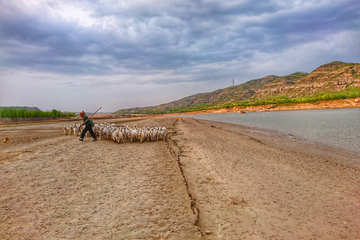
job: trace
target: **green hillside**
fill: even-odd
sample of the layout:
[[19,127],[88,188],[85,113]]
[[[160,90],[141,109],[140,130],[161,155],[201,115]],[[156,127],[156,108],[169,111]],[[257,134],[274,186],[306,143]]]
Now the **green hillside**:
[[311,102],[344,98],[353,98],[360,97],[360,63],[345,63],[336,61],[321,66],[310,73],[297,72],[286,76],[278,76],[270,75],[259,79],[251,80],[242,84],[218,90],[208,93],[201,93],[186,97],[172,102],[151,107],[124,109],[114,112],[117,114],[144,114],[157,113],[155,114],[206,110],[237,106],[245,107],[246,106],[252,106],[268,104],[285,104]]

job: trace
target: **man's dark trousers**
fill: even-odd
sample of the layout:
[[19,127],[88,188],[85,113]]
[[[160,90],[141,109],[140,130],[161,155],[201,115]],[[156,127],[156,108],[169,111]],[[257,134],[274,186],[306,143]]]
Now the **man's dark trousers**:
[[92,126],[90,125],[86,125],[85,129],[84,129],[81,134],[81,139],[83,139],[88,130],[89,131],[91,135],[94,139],[98,139],[97,138],[95,134],[92,129]]

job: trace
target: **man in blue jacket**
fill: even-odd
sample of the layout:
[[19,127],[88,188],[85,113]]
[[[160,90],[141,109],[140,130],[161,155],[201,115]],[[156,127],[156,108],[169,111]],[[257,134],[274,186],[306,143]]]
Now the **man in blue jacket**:
[[80,115],[83,119],[83,124],[82,122],[81,126],[85,125],[85,129],[82,132],[79,140],[82,141],[83,141],[84,137],[87,132],[88,131],[89,131],[91,135],[94,139],[93,141],[96,141],[97,139],[96,135],[95,134],[92,129],[93,124],[92,120],[91,120],[86,116],[84,111],[83,110],[80,114]]

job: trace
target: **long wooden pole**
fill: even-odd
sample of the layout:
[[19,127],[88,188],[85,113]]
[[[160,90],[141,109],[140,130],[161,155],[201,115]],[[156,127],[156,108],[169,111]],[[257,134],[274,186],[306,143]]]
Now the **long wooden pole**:
[[101,107],[88,118],[90,118],[98,112],[102,107]]

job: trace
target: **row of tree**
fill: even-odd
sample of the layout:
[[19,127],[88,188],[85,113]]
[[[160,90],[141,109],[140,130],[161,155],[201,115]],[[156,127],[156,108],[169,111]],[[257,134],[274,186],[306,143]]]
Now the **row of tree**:
[[28,110],[24,108],[17,108],[4,107],[0,108],[0,118],[58,118],[67,117],[65,118],[72,117],[76,117],[76,113],[64,113],[60,111],[54,109],[51,111]]

